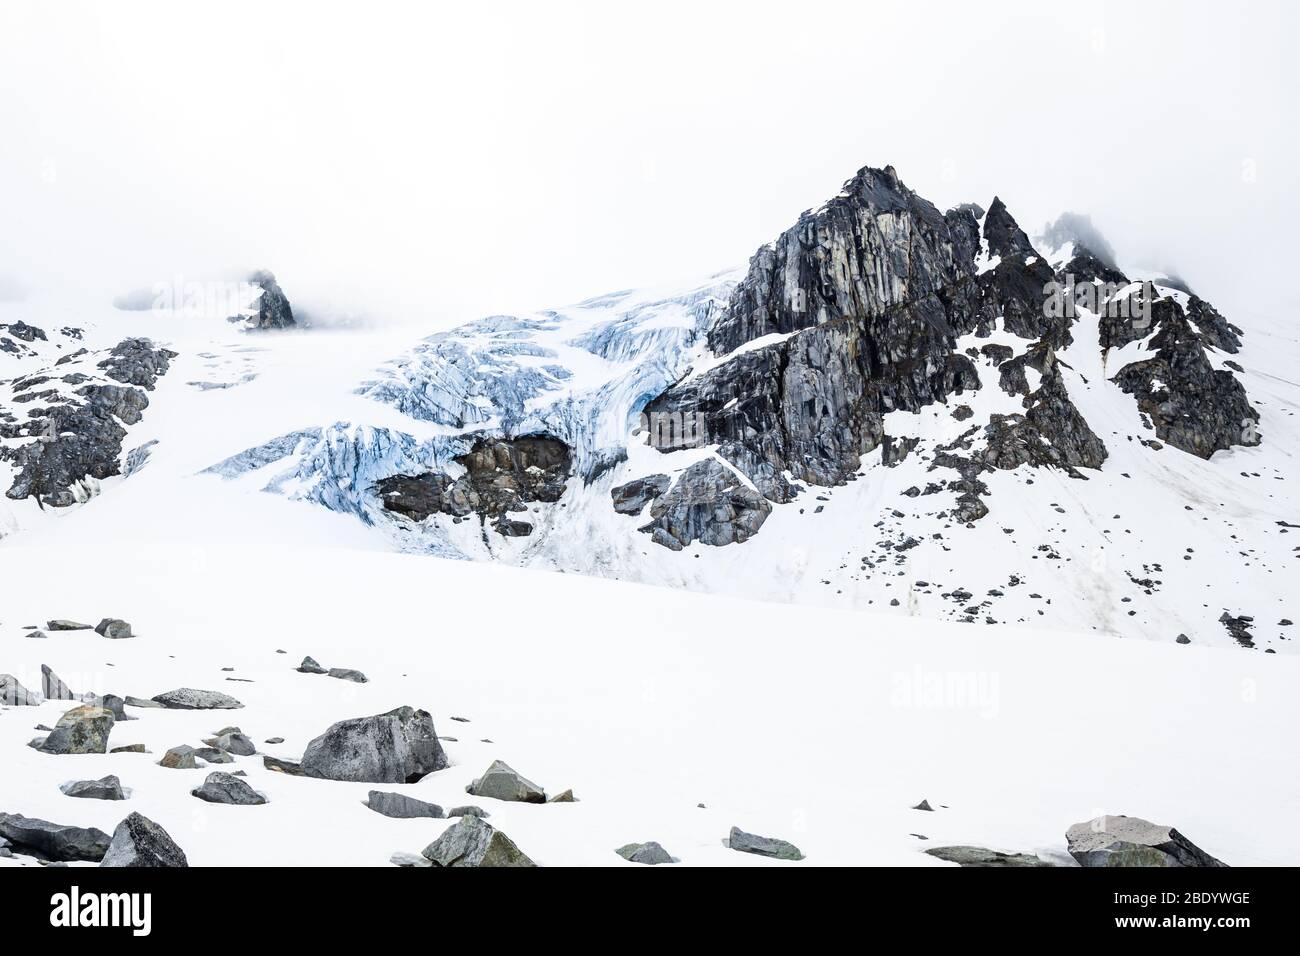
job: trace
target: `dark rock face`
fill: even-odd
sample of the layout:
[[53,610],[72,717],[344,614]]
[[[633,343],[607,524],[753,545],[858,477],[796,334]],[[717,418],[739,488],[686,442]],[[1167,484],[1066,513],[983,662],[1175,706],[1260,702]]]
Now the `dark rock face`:
[[[1151,285],[1134,293],[1105,241],[1084,217],[1068,216],[1049,230],[1075,242],[1072,260],[1055,273],[998,197],[987,210],[965,205],[943,214],[903,185],[892,168],[861,170],[837,196],[760,251],[707,335],[710,348],[722,361],[677,383],[645,405],[646,421],[690,421],[697,444],[712,445],[757,488],[759,501],[786,503],[795,496],[785,472],[812,485],[833,486],[856,478],[864,455],[883,445],[882,462],[894,465],[915,448],[916,439],[886,437],[882,417],[895,410],[913,411],[992,384],[1023,398],[1024,414],[994,415],[982,428],[987,447],[976,452],[974,436],[941,450],[962,478],[948,487],[958,494],[956,517],[969,522],[987,513],[980,471],[1028,466],[1061,468],[1075,478],[1104,465],[1108,449],[1071,400],[1056,352],[1073,344],[1076,309],[1053,309],[1066,278],[1118,308],[1101,313],[1099,349],[1113,349],[1151,334],[1147,318],[1124,311],[1150,305],[1161,328],[1149,346],[1157,356],[1123,368],[1114,381],[1135,397],[1163,441],[1204,457],[1220,447],[1258,443],[1257,420],[1233,374],[1211,367],[1204,349],[1237,350],[1240,332],[1202,300],[1192,298],[1185,317],[1174,299],[1158,299]],[[736,522],[731,486],[715,482],[690,499],[690,519],[648,525],[657,542],[675,548],[695,539],[709,541],[708,527],[717,525],[718,544],[745,539],[726,528]],[[999,329],[1027,341],[1024,350],[997,343],[958,351],[958,336],[986,337]],[[631,509],[641,499],[632,483],[616,490],[616,503]],[[656,498],[651,515],[670,506],[676,487]],[[995,369],[993,381],[983,381],[976,360]],[[969,407],[958,405],[958,421],[972,417]]]
[[1174,828],[1154,824],[1136,817],[1107,816],[1071,826],[1067,833],[1068,852],[1083,867],[1109,866],[1142,867],[1222,867],[1226,865],[1198,848]]
[[272,273],[266,270],[260,270],[248,278],[249,283],[262,289],[262,293],[257,302],[257,314],[251,318],[242,316],[232,317],[231,321],[244,323],[244,327],[250,330],[281,330],[297,326],[289,301]]
[[[149,404],[146,392],[154,389],[158,376],[165,374],[176,353],[155,345],[147,339],[131,338],[118,343],[96,366],[95,379],[80,371],[62,377],[69,384],[88,382],[69,394],[52,389],[37,390],[52,379],[41,374],[15,383],[14,401],[28,405],[26,422],[0,412],[0,437],[32,440],[15,448],[0,448],[0,457],[9,458],[19,471],[5,495],[17,501],[35,495],[42,504],[65,508],[78,500],[78,487],[88,479],[101,480],[121,473],[122,442],[126,435],[124,425],[136,424]],[[61,364],[75,356],[65,356]]]
[[109,845],[109,835],[98,829],[59,825],[41,819],[24,817],[20,814],[0,813],[0,836],[8,840],[22,852],[29,852],[43,859],[56,862],[73,861],[99,861],[104,857]]
[[413,783],[430,773],[447,767],[447,757],[440,744],[430,715],[425,711],[402,707],[384,714],[341,721],[334,724],[323,734],[310,742],[305,750],[301,764],[302,773],[307,776],[325,779],[380,783]]
[[1236,445],[1257,446],[1262,441],[1256,427],[1260,415],[1249,403],[1244,389],[1232,371],[1212,367],[1205,349],[1206,339],[1194,329],[1180,306],[1172,300],[1164,300],[1158,314],[1158,329],[1147,344],[1147,350],[1156,352],[1152,358],[1126,365],[1112,379],[1122,390],[1134,396],[1141,411],[1150,419],[1160,440],[1206,460],[1216,452]]
[[639,515],[646,505],[667,491],[671,483],[671,479],[661,473],[634,480],[610,490],[614,509],[617,513],[627,515]]
[[525,504],[533,502],[557,502],[563,494],[572,468],[572,451],[566,443],[549,435],[529,435],[512,439],[482,438],[465,454],[454,459],[465,468],[465,473],[457,478],[434,472],[416,476],[393,476],[377,482],[376,489],[386,509],[419,522],[438,512],[461,518],[476,513],[484,520],[492,519],[499,533],[512,536],[528,535],[532,529],[528,523],[509,519],[509,513],[527,511]]
[[100,867],[164,867],[175,868],[188,867],[188,861],[184,852],[161,826],[137,812],[131,814],[118,825],[114,832],[111,843],[102,857]]
[[657,498],[651,506],[651,522],[639,530],[650,534],[655,542],[677,551],[697,540],[707,545],[718,546],[745,541],[759,530],[773,507],[763,496],[746,487],[732,471],[714,459],[706,459],[687,468],[668,492]]

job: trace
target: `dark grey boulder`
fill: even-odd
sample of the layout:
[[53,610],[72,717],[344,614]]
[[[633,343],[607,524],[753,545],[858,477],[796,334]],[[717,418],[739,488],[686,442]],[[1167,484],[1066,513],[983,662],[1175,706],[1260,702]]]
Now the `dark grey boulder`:
[[632,843],[619,848],[615,851],[618,855],[631,862],[649,865],[656,865],[675,862],[669,853],[657,842],[651,841],[644,843]]
[[130,623],[119,619],[103,618],[95,628],[96,632],[108,639],[126,639],[134,637]]
[[426,711],[401,707],[387,713],[337,722],[307,745],[301,763],[303,774],[316,778],[377,783],[411,783],[447,766],[447,757],[440,744],[431,717]]
[[116,747],[110,749],[109,753],[147,753],[145,744],[133,744]]
[[263,762],[265,768],[274,772],[282,773],[293,776],[301,776],[305,775],[300,764],[295,762],[264,755]]
[[42,692],[46,700],[74,700],[78,698],[71,690],[48,666],[43,664],[41,668],[42,674]]
[[1105,816],[1071,826],[1066,835],[1068,852],[1083,867],[1224,867],[1228,865],[1207,854],[1172,827],[1154,824],[1140,818],[1124,816]]
[[243,707],[242,703],[228,695],[218,692],[188,688],[180,688],[152,697],[153,701],[168,709],[198,710],[215,709],[238,709]]
[[36,706],[41,702],[38,695],[26,689],[12,674],[0,674],[0,703],[9,706]]
[[197,766],[195,762],[196,749],[188,745],[178,745],[167,750],[159,762],[160,766],[173,769],[193,769]]
[[310,656],[305,656],[296,670],[303,673],[318,674],[323,674],[327,673],[327,669],[323,667]]
[[731,849],[775,859],[794,860],[801,860],[805,858],[799,848],[786,841],[752,834],[733,826],[730,831],[728,845]]
[[66,631],[89,630],[93,629],[92,625],[64,619],[55,619],[47,622],[46,627],[47,631]]
[[968,846],[945,846],[926,849],[925,854],[966,867],[1049,867],[1053,865],[1029,854],[1008,854],[980,847]]
[[491,816],[489,812],[479,807],[472,805],[453,807],[445,814],[449,818],[456,818],[466,816],[473,816],[486,819]]
[[49,861],[98,861],[104,856],[109,844],[109,835],[98,829],[60,825],[36,818],[27,818],[20,814],[0,813],[0,836],[9,841],[17,852],[29,852]]
[[683,472],[672,489],[655,499],[650,509],[651,522],[638,529],[652,535],[652,540],[674,550],[673,544],[684,547],[697,540],[707,545],[719,546],[746,541],[759,530],[772,510],[770,502],[744,484],[735,472],[715,459],[707,459],[692,465]]
[[400,793],[371,790],[366,805],[371,809],[385,816],[396,818],[432,818],[439,819],[445,816],[442,807]]
[[483,776],[474,780],[466,789],[471,795],[513,802],[546,803],[545,793],[542,788],[523,777],[502,761],[497,759],[490,766]]
[[120,779],[115,775],[108,775],[97,780],[86,780],[69,782],[60,786],[61,792],[70,797],[116,801],[126,799],[126,795],[121,785]]
[[463,816],[437,839],[422,851],[422,855],[439,867],[535,867],[535,863],[529,858],[502,832],[476,816]]
[[114,724],[114,715],[107,709],[88,704],[72,708],[61,716],[54,728],[37,749],[44,753],[55,754],[106,754],[109,735]]
[[655,474],[634,480],[611,490],[611,496],[614,510],[619,514],[630,515],[639,515],[646,505],[666,492],[670,486],[672,480],[665,474]]
[[344,668],[330,668],[327,672],[328,676],[357,683],[367,683],[368,679],[363,673],[357,670]]
[[195,749],[194,754],[195,757],[209,764],[229,764],[234,762],[234,759],[228,752],[210,746]]
[[256,791],[243,780],[231,774],[217,771],[209,774],[202,785],[192,790],[192,795],[206,802],[242,806],[262,805],[268,802],[267,798]]
[[174,868],[189,867],[186,855],[161,826],[137,812],[131,814],[120,823],[115,830],[110,844],[100,863],[101,867],[136,868]]
[[253,756],[256,752],[256,747],[252,740],[237,729],[233,732],[223,733],[216,737],[205,741],[210,746],[236,756]]
[[911,809],[922,811],[926,811],[933,812],[933,809],[927,799],[923,799],[920,803],[912,807]]

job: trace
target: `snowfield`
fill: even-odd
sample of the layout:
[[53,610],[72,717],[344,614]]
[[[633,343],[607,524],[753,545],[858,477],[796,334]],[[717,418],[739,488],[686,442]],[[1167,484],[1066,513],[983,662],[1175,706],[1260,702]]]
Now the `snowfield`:
[[[0,547],[0,576],[6,583],[3,664],[31,688],[46,662],[75,690],[151,696],[183,685],[226,692],[246,705],[238,711],[127,710],[139,719],[115,724],[109,746],[144,743],[152,754],[50,756],[25,747],[37,722],[51,725],[68,704],[7,708],[0,717],[4,810],[110,831],[132,809],[162,824],[196,864],[386,865],[393,851],[420,852],[451,821],[386,818],[361,805],[370,789],[401,791],[444,806],[477,803],[527,853],[543,865],[627,865],[612,852],[627,842],[657,840],[685,865],[944,865],[921,853],[926,846],[973,844],[1065,861],[1065,828],[1103,813],[1125,813],[1176,826],[1201,848],[1231,864],[1300,864],[1300,802],[1292,754],[1300,662],[1289,656],[889,618],[852,611],[762,603],[587,578],[428,557],[277,544],[270,530],[244,548],[123,539],[86,548],[71,565],[61,546]],[[208,805],[188,795],[209,771],[164,769],[155,763],[166,749],[235,723],[270,755],[293,759],[334,720],[383,712],[404,703],[431,711],[452,765],[411,785],[369,785],[290,777],[267,770],[257,755],[217,769],[242,769],[271,802],[253,807]],[[552,793],[573,787],[578,803],[534,805],[471,798],[463,788],[498,757]],[[55,616],[97,618],[106,612],[131,619],[138,637],[112,642],[84,630],[29,640],[20,626]],[[731,825],[792,841],[807,855],[803,863],[767,861],[722,846]],[[65,797],[59,784],[116,773],[132,794],[121,803]],[[293,671],[303,656],[366,672],[364,685]],[[908,809],[925,798],[933,813]]]

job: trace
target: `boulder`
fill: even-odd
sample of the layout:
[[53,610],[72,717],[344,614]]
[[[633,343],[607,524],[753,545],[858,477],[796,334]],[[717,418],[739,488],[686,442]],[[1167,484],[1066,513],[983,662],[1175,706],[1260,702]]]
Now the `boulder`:
[[466,816],[473,816],[486,819],[491,816],[489,812],[479,807],[471,805],[453,807],[445,814],[449,818],[456,818]]
[[445,867],[530,867],[537,866],[504,834],[477,816],[462,816],[456,823],[448,828],[441,836],[422,851],[422,855],[436,866]]
[[145,744],[133,744],[116,747],[110,749],[109,753],[147,753]]
[[634,480],[611,490],[611,495],[614,511],[624,515],[639,515],[646,505],[666,492],[670,486],[672,480],[665,474],[655,474]]
[[109,836],[99,829],[60,825],[36,818],[28,818],[18,814],[0,813],[0,836],[9,841],[18,852],[30,852],[48,861],[97,861],[103,858],[109,846]]
[[104,618],[95,628],[96,632],[108,639],[128,639],[134,636],[130,624],[120,619]]
[[577,802],[577,799],[572,790],[573,789],[567,789],[553,796],[548,799],[547,803],[572,803]]
[[167,750],[159,762],[160,766],[173,769],[192,769],[196,768],[195,758],[197,753],[194,748],[187,745],[178,745]]
[[805,858],[799,848],[784,840],[765,837],[745,832],[733,826],[730,831],[728,845],[731,849],[776,859],[793,860],[801,860]]
[[70,797],[105,800],[124,800],[126,796],[118,777],[114,775],[108,775],[97,780],[86,780],[69,782],[60,786],[61,792]]
[[440,819],[444,817],[444,811],[440,806],[417,799],[404,794],[371,790],[366,805],[371,809],[385,816],[396,818],[416,818],[420,817]]
[[92,705],[81,705],[68,711],[61,716],[54,728],[37,749],[44,753],[55,754],[103,754],[107,752],[108,738],[114,723],[114,716],[110,710]]
[[483,776],[474,780],[466,789],[471,795],[515,802],[546,803],[545,793],[542,788],[523,777],[502,761],[497,760],[492,763]]
[[432,719],[426,711],[401,707],[387,713],[337,722],[308,744],[301,762],[302,772],[308,776],[325,779],[378,783],[413,783],[430,773],[447,767],[447,757],[438,740]]
[[236,729],[234,732],[223,733],[216,737],[205,741],[209,746],[236,756],[253,756],[256,752],[256,747],[249,737]]
[[42,692],[46,700],[74,700],[78,698],[59,677],[44,663],[41,667],[42,675]]
[[655,865],[675,862],[670,854],[657,842],[651,841],[644,843],[632,843],[619,848],[615,851],[618,855],[631,862],[649,865]]
[[192,795],[206,802],[242,806],[261,805],[268,802],[266,797],[254,790],[243,780],[228,773],[220,772],[212,772],[207,777],[203,784],[191,791]]
[[305,775],[300,764],[295,762],[264,755],[263,759],[264,767],[269,770],[276,772],[294,776],[301,776]]
[[92,625],[64,619],[55,619],[47,622],[46,629],[49,631],[65,631],[88,630],[92,630]]
[[131,814],[120,823],[115,830],[110,844],[100,863],[101,867],[141,868],[145,867],[158,868],[166,867],[173,868],[188,867],[188,862],[185,854],[162,827],[137,812]]
[[368,678],[361,672],[353,669],[341,668],[331,668],[326,672],[330,677],[358,683],[368,683]]
[[305,656],[299,666],[295,669],[301,673],[318,674],[323,674],[327,673],[327,669],[323,667],[310,656]]
[[1071,826],[1066,835],[1068,852],[1083,867],[1226,867],[1223,863],[1203,851],[1172,827],[1154,824],[1140,818],[1124,816],[1105,816]]
[[234,758],[228,753],[213,747],[209,746],[207,747],[197,748],[194,752],[195,757],[209,764],[229,764],[234,762]]
[[37,706],[40,702],[40,698],[34,693],[26,689],[12,674],[0,674],[0,704],[11,706]]
[[1008,854],[980,847],[968,846],[945,846],[926,849],[925,854],[966,867],[1048,867],[1052,865],[1031,854]]
[[152,697],[154,702],[168,709],[199,710],[214,709],[238,709],[243,707],[242,703],[228,695],[218,692],[188,688],[180,688]]

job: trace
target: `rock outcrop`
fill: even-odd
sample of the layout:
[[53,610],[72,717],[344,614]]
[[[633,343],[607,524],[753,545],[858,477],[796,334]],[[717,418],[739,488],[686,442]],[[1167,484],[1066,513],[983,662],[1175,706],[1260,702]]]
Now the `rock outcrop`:
[[260,270],[248,277],[247,282],[261,291],[250,313],[232,316],[229,321],[240,324],[249,331],[283,330],[293,328],[297,325],[290,303],[273,274],[267,270]]
[[773,508],[762,495],[745,485],[734,471],[715,459],[706,459],[687,468],[670,490],[655,499],[650,508],[651,521],[639,530],[652,535],[652,540],[676,551],[698,540],[707,545],[719,546],[745,541],[759,530]]
[[61,825],[19,814],[0,813],[0,836],[9,841],[21,852],[26,852],[45,860],[57,862],[86,861],[99,861],[104,857],[110,842],[107,834],[98,829]]
[[459,519],[477,513],[484,521],[491,519],[497,531],[508,536],[528,535],[532,529],[531,524],[510,519],[509,514],[528,511],[526,505],[533,502],[555,503],[562,497],[572,466],[571,449],[562,441],[549,435],[529,435],[511,439],[484,438],[477,441],[468,453],[455,458],[465,472],[457,478],[436,471],[415,476],[397,475],[378,481],[376,490],[386,509],[418,522],[440,512]]

